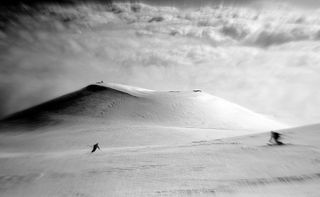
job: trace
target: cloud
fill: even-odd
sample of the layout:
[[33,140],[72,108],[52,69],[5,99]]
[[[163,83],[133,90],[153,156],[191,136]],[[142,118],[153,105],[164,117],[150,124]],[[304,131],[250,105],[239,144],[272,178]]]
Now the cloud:
[[[21,16],[2,33],[3,37],[0,41],[0,89],[2,93],[0,99],[0,117],[5,115],[69,92],[93,82],[100,81],[122,83],[157,90],[188,90],[198,88],[240,104],[262,113],[285,120],[294,121],[299,118],[299,123],[309,123],[318,120],[320,115],[316,108],[320,103],[320,93],[315,84],[320,84],[319,73],[320,60],[317,54],[320,48],[319,37],[319,14],[315,12],[307,15],[302,12],[293,11],[289,14],[279,11],[257,11],[250,8],[219,7],[185,10],[168,7],[157,7],[141,4],[139,9],[132,9],[130,4],[117,4],[116,9],[99,5],[81,5],[74,7],[48,6],[43,8],[42,12]],[[155,17],[160,17],[164,20],[149,22]]]

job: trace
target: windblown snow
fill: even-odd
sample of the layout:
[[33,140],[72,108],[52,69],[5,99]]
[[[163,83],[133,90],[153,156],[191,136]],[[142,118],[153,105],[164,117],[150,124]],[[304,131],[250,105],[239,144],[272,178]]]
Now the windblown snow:
[[83,118],[95,119],[105,124],[150,125],[181,127],[235,130],[246,130],[265,131],[271,129],[279,129],[286,126],[274,120],[269,119],[259,114],[253,112],[247,109],[218,97],[211,95],[200,90],[182,91],[156,91],[116,84],[92,84],[80,90],[58,98],[11,116],[7,120],[14,121],[33,118],[39,121],[47,121],[43,119],[71,119]]

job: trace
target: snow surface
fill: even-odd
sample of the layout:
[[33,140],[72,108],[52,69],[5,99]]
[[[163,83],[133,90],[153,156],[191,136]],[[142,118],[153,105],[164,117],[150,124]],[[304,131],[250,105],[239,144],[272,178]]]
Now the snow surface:
[[[256,133],[266,129],[262,125],[277,127],[282,125],[237,105],[203,92],[195,91],[184,92],[176,91],[163,92],[147,90],[118,84],[95,84],[13,115],[5,121],[13,121],[15,126],[20,125],[16,131],[10,127],[0,132],[0,196],[140,196],[188,196],[211,195],[218,192],[228,196],[234,190],[246,189],[246,186],[236,189],[244,184],[250,186],[261,178],[252,177],[252,173],[246,174],[248,170],[242,171],[239,167],[244,168],[239,160],[240,154],[251,160],[253,156],[248,156],[247,148],[236,141],[229,142],[222,140],[228,137]],[[103,150],[90,155],[91,145],[98,142]],[[270,178],[264,174],[263,181],[278,183],[277,178]],[[261,151],[255,155],[257,161],[261,162]],[[314,179],[314,175],[303,175],[307,179]]]
[[[192,137],[180,134],[189,131],[184,128],[159,128],[155,127],[143,128],[135,127],[107,128],[94,125],[85,127],[81,126],[65,127],[58,129],[53,127],[45,130],[38,130],[33,132],[11,133],[0,133],[0,195],[4,197],[24,196],[28,197],[59,196],[145,196],[277,196],[319,196],[318,186],[320,182],[319,167],[320,150],[319,135],[320,125],[316,125],[280,131],[285,134],[283,141],[287,145],[281,146],[268,146],[269,133],[256,134],[248,136],[210,140],[203,136],[194,141]],[[101,151],[91,154],[89,146],[97,141],[100,141]],[[129,134],[134,132],[138,134],[136,144],[133,144],[135,139]],[[161,139],[157,133],[166,133]],[[201,129],[195,129],[191,132],[201,132]],[[157,141],[162,141],[162,145],[155,145]]]
[[201,91],[155,91],[129,86],[117,84],[92,84],[80,90],[58,98],[19,113],[7,119],[14,122],[33,117],[37,123],[45,122],[46,117],[63,120],[67,116],[73,119],[84,117],[95,119],[106,125],[152,125],[172,127],[181,127],[213,129],[259,131],[264,131],[283,128],[288,126],[262,116],[238,105]]

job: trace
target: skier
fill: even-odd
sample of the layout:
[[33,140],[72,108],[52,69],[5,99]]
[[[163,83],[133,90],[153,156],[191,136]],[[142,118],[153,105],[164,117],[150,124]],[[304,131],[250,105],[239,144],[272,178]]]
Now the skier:
[[101,150],[98,143],[97,143],[93,145],[93,149],[92,149],[91,153],[95,152],[97,149]]
[[281,136],[281,134],[273,131],[271,131],[271,136],[269,141],[271,144],[273,140],[275,144],[279,145],[283,145],[284,144],[280,141],[279,140]]

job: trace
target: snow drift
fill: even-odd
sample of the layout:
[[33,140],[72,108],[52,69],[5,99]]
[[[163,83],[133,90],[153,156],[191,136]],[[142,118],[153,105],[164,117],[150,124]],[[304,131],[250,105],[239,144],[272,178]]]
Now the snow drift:
[[278,129],[285,127],[283,125],[235,104],[201,91],[202,90],[186,91],[182,92],[178,91],[155,91],[115,84],[92,84],[80,90],[52,100],[34,107],[15,114],[5,119],[4,122],[19,123],[17,122],[32,123],[42,123],[73,120],[80,120],[93,119],[104,124],[139,125],[158,125],[163,126],[186,127],[221,129],[258,130]]

